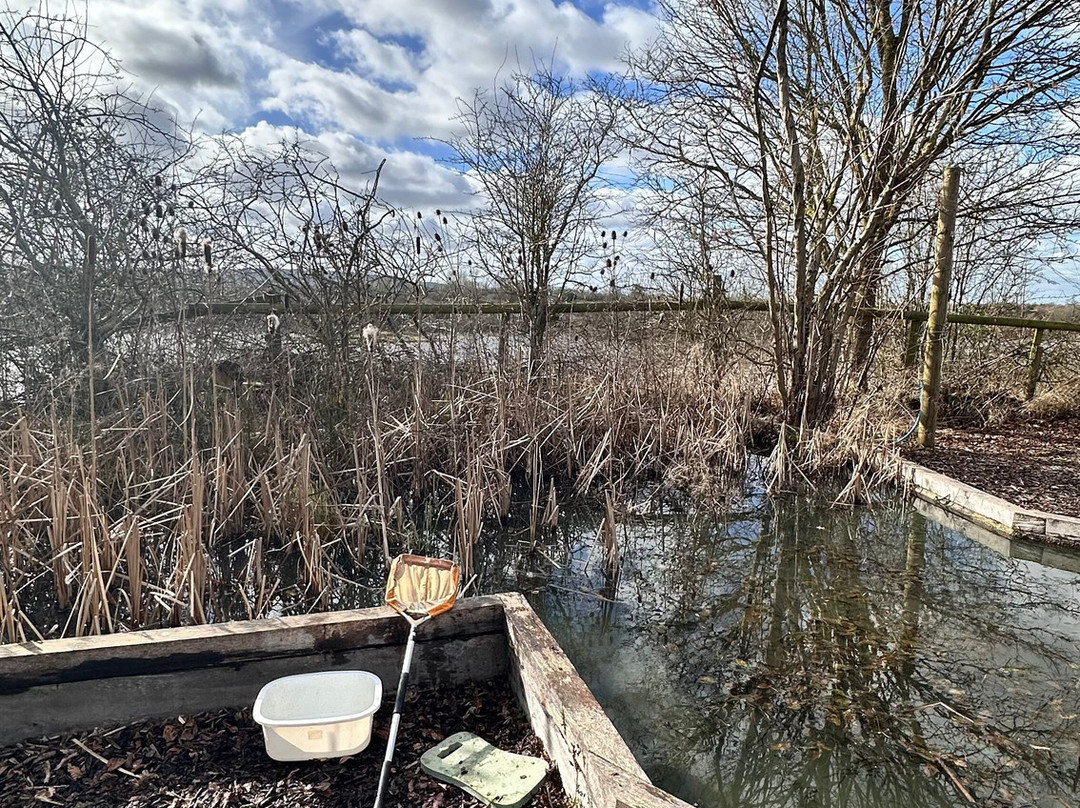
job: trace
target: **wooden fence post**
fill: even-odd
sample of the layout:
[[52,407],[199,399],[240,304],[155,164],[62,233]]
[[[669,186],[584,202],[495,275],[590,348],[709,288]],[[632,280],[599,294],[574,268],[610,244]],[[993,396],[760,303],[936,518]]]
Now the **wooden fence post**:
[[924,448],[933,448],[935,439],[937,415],[940,398],[942,353],[942,339],[946,318],[952,267],[955,221],[959,189],[960,167],[950,166],[945,169],[939,198],[938,221],[936,240],[936,261],[924,349],[923,384],[920,400],[920,418],[917,443]]
[[1044,328],[1036,328],[1033,337],[1029,354],[1029,369],[1027,383],[1025,393],[1025,401],[1029,401],[1034,398],[1041,370],[1043,355],[1043,351],[1042,342],[1044,334]]

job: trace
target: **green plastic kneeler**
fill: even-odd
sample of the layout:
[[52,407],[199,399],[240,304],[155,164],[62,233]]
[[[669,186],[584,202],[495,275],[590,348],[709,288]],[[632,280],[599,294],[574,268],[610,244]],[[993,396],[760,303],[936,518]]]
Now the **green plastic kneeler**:
[[458,787],[485,804],[499,808],[521,808],[540,786],[547,773],[547,764],[543,759],[506,752],[495,747],[473,733],[461,732],[447,738],[423,754],[420,761],[421,767],[430,776]]

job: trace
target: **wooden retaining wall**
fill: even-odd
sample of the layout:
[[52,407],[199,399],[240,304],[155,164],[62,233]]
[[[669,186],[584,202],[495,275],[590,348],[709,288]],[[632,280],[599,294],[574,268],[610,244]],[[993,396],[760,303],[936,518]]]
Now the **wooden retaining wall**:
[[1080,519],[1019,506],[941,473],[934,471],[914,462],[903,460],[900,465],[900,473],[903,483],[918,497],[977,525],[1007,538],[1020,538],[1057,544],[1080,546]]
[[[363,668],[380,676],[386,693],[394,693],[408,629],[406,623],[387,607],[292,617],[125,633],[100,636],[0,645],[0,746],[23,739],[231,707],[250,707],[263,684],[278,676],[339,668]],[[462,599],[454,609],[419,627],[410,681],[419,687],[508,678],[532,726],[558,768],[566,791],[585,808],[690,808],[685,803],[654,787],[552,636],[520,593]]]
[[568,659],[522,595],[515,593],[502,596],[506,605],[506,620],[510,649],[510,671],[511,683],[525,707],[534,730],[559,767],[565,789],[588,804],[613,808],[690,808],[687,804],[653,786]]
[[1035,562],[1044,566],[1080,574],[1080,546],[1076,547],[1048,543],[1036,540],[1009,538],[980,526],[964,518],[949,512],[921,498],[915,498],[914,509],[928,519],[939,524],[989,548],[1003,557]]
[[[263,684],[282,675],[346,668],[362,668],[378,675],[391,694],[395,688],[409,626],[391,610],[385,607],[301,616],[24,643],[0,645],[0,745],[32,737],[231,707],[250,706]],[[411,679],[419,686],[436,686],[462,681],[491,679],[504,675],[508,666],[502,601],[486,597],[464,600],[456,609],[421,626]]]

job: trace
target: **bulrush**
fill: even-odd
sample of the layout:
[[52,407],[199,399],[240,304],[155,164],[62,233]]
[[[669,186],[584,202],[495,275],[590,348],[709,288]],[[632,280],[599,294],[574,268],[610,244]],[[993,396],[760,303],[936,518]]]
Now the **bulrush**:
[[[518,509],[529,525],[527,547],[540,545],[558,521],[560,500],[599,497],[606,507],[602,539],[605,572],[617,572],[619,557],[616,527],[622,493],[643,481],[693,491],[700,501],[727,496],[726,480],[743,469],[757,374],[720,364],[691,337],[699,326],[682,313],[670,315],[664,337],[621,327],[613,339],[612,319],[576,320],[572,332],[555,331],[548,378],[520,372],[523,346],[508,335],[501,346],[482,340],[490,325],[475,317],[456,320],[444,353],[389,354],[384,362],[371,362],[381,329],[371,321],[358,330],[368,350],[362,360],[347,352],[336,366],[304,348],[304,320],[297,321],[297,345],[290,351],[280,342],[281,314],[266,315],[266,366],[253,351],[244,358],[245,385],[217,376],[234,362],[221,347],[212,379],[198,362],[139,367],[115,377],[99,408],[91,444],[85,409],[73,409],[69,398],[46,399],[0,423],[0,554],[11,561],[0,573],[0,642],[306,611],[342,601],[376,556],[364,548],[374,536],[386,557],[419,541],[417,507],[442,522],[463,566],[480,565],[488,553],[485,527]],[[345,408],[326,382],[329,372],[366,380]],[[219,328],[241,337],[250,320],[222,321]],[[197,356],[202,342],[179,331],[187,357]],[[465,344],[479,346],[477,361],[461,361]]]
[[174,232],[174,243],[178,249],[181,260],[185,259],[187,255],[187,250],[188,236],[184,227],[178,226]]

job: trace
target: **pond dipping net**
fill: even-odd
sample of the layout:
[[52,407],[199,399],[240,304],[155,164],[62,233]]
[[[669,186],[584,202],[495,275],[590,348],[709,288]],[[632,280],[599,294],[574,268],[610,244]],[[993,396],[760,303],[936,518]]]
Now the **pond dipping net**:
[[451,561],[408,554],[403,554],[394,559],[389,572],[385,598],[387,604],[402,614],[424,615],[435,616],[451,609],[457,598],[460,574],[458,566]]

